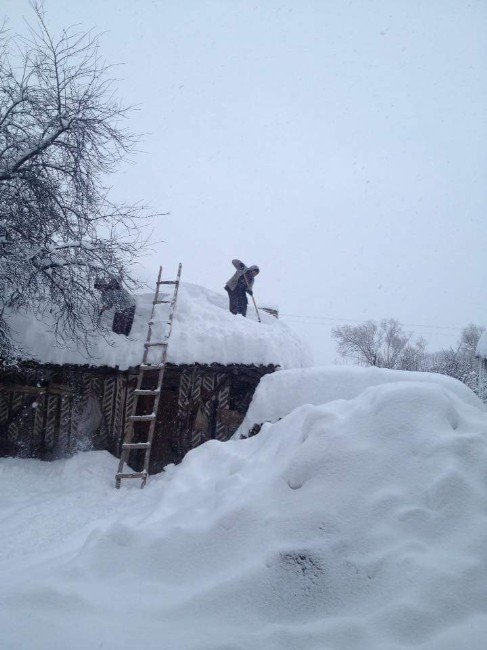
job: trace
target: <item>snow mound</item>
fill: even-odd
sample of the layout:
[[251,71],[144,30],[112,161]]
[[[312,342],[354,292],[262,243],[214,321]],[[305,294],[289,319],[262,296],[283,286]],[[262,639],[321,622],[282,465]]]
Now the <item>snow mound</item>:
[[253,438],[222,443],[213,440],[190,452],[181,465],[151,479],[144,492],[130,485],[117,492],[112,487],[114,464],[104,452],[92,452],[52,464],[14,459],[0,459],[1,520],[1,571],[0,620],[3,648],[70,649],[134,647],[188,650],[398,650],[413,646],[422,650],[484,650],[487,631],[487,414],[436,382],[400,381],[373,386],[352,399],[300,407]]
[[[177,364],[229,364],[278,365],[284,368],[303,367],[311,364],[310,352],[298,336],[282,322],[265,313],[261,313],[262,323],[257,322],[255,314],[250,310],[247,318],[229,313],[227,297],[193,284],[181,283],[168,352],[168,361]],[[53,322],[36,320],[31,314],[12,314],[8,320],[14,335],[14,341],[24,352],[24,358],[37,360],[42,363],[71,364],[118,367],[124,369],[138,365],[141,360],[152,305],[153,293],[136,296],[136,313],[133,326],[129,337],[110,333],[107,339],[99,336],[95,339],[90,354],[74,345],[61,344],[55,340]],[[157,305],[153,330],[153,341],[165,337],[169,305]],[[104,322],[109,329],[114,315],[112,310],[104,315]],[[158,352],[154,348],[152,360],[156,360]]]
[[249,409],[243,422],[234,437],[246,436],[253,426],[268,422],[275,422],[299,406],[307,404],[318,405],[339,399],[352,399],[369,387],[394,382],[432,382],[452,392],[468,404],[480,408],[484,408],[480,399],[464,384],[453,378],[433,373],[415,372],[370,367],[342,366],[331,366],[288,370],[263,377],[256,390]]

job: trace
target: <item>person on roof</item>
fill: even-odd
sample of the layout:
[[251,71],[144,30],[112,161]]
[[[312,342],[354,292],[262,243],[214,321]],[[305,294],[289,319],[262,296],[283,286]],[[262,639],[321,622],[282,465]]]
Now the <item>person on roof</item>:
[[248,302],[246,293],[252,295],[254,279],[260,270],[258,266],[254,265],[248,267],[238,259],[233,259],[232,263],[236,270],[234,274],[225,285],[225,289],[229,295],[229,309],[231,313],[246,316]]
[[112,327],[112,331],[117,334],[129,335],[131,330],[135,314],[135,299],[127,290],[123,288],[121,278],[112,275],[108,280],[100,278],[95,279],[94,287],[101,291],[102,308],[98,317],[100,321],[103,312],[114,307],[115,309]]

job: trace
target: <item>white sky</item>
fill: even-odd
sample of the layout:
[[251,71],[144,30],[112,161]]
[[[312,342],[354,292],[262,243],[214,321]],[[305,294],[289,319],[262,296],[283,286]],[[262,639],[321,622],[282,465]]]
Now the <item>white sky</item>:
[[[184,262],[183,278],[220,291],[232,272],[230,261],[234,256],[261,267],[255,290],[258,299],[278,304],[283,314],[303,314],[309,320],[293,324],[312,345],[317,363],[332,362],[336,354],[329,328],[340,323],[309,317],[355,319],[395,317],[407,324],[461,326],[472,321],[485,324],[487,165],[487,2],[472,0],[391,0],[251,1],[46,0],[49,24],[55,29],[77,22],[104,32],[103,52],[109,61],[126,63],[120,70],[120,94],[126,103],[140,105],[131,118],[131,130],[144,133],[140,154],[113,181],[115,195],[130,201],[147,201],[159,212],[171,212],[157,223],[155,239],[164,239],[143,262],[142,275],[152,284],[160,262],[174,275],[178,261]],[[2,0],[0,7],[13,31],[23,31],[22,16],[31,16],[27,0]],[[428,339],[431,349],[455,343],[456,330],[409,327]]]

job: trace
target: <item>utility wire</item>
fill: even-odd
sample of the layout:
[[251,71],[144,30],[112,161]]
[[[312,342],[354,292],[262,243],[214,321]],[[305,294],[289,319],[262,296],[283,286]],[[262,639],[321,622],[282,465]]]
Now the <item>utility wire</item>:
[[[321,322],[338,322],[363,323],[365,319],[355,319],[341,318],[322,316],[315,316],[303,314],[295,314],[279,313],[280,317],[293,320],[297,320],[299,322],[307,321],[320,323]],[[458,332],[462,330],[462,327],[437,325],[401,323],[403,325],[407,327],[411,327],[424,328],[438,330],[445,330],[453,332]]]

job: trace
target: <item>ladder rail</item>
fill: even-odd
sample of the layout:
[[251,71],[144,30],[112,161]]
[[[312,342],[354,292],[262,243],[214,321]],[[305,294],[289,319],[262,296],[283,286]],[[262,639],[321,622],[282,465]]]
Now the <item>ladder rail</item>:
[[[182,264],[179,262],[178,270],[175,287],[174,296],[173,300],[170,306],[169,311],[168,322],[169,320],[167,339],[169,339],[172,332],[173,319],[175,308],[176,302],[177,300],[179,287],[182,268]],[[166,350],[167,352],[167,347]]]
[[155,308],[159,297],[160,285],[162,274],[162,266],[159,267],[158,277],[156,283],[156,289],[152,305],[150,318],[148,324],[148,330],[146,340],[146,342],[150,342],[152,334],[152,324],[154,320],[155,312]]
[[[152,328],[154,321],[156,305],[158,304],[159,288],[162,283],[161,279],[162,273],[162,267],[160,267],[157,283],[156,293],[154,299],[151,312],[151,316],[148,325],[148,332],[143,357],[143,364],[146,364],[149,352],[152,342]],[[174,283],[174,290],[173,297],[170,302],[168,318],[166,322],[168,326],[167,332],[165,336],[165,342],[167,343],[170,337],[172,330],[172,325],[175,308],[177,300],[179,287],[182,268],[181,262],[178,267],[178,271],[176,280]],[[162,363],[166,363],[165,359]]]
[[[162,266],[160,266],[152,306],[142,360],[139,369],[136,386],[134,390],[134,398],[126,429],[116,476],[116,487],[120,488],[121,480],[127,478],[141,478],[141,489],[145,486],[148,478],[151,449],[155,431],[168,353],[168,344],[172,331],[173,321],[183,264],[179,263],[176,281],[162,281]],[[156,313],[156,306],[163,303],[170,305],[166,333],[163,341],[152,341],[153,329]],[[142,472],[124,472],[124,465],[128,462],[130,451],[145,450]],[[133,441],[135,430],[134,426],[135,422],[148,424],[147,441],[135,443]],[[137,414],[138,406],[140,397],[153,397],[153,406],[150,414]],[[142,389],[146,373],[157,370],[157,383],[155,389]],[[169,301],[159,301],[159,295],[161,285],[174,285],[173,298]],[[148,363],[148,350],[162,346],[162,356],[157,364]]]

